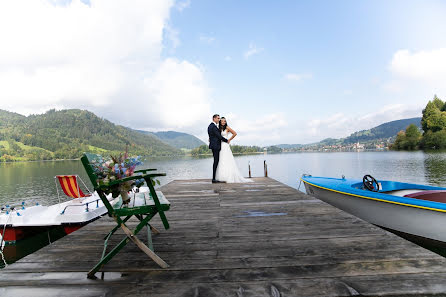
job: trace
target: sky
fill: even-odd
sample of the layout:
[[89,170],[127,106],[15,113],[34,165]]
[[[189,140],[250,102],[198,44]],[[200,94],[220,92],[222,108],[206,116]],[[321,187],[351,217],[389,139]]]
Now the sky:
[[226,117],[229,125],[239,134],[233,143],[245,145],[269,145],[285,143],[312,143],[328,137],[339,138],[359,130],[368,129],[387,121],[419,116],[424,106],[435,94],[445,101],[446,92],[446,1],[384,1],[374,0],[314,1],[118,0],[0,0],[0,108],[27,115],[42,113],[49,109],[81,108],[89,110],[117,124],[152,131],[174,130],[193,134],[206,141],[206,130],[214,112]]

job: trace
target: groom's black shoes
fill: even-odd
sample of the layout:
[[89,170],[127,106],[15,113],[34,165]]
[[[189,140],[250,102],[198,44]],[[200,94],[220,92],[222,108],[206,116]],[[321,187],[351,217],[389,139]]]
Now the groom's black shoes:
[[226,183],[224,181],[212,180],[212,183]]

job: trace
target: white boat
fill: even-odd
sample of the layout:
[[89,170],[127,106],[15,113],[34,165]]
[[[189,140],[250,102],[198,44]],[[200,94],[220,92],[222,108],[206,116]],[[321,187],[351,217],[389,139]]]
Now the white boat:
[[301,179],[305,186],[307,193],[317,198],[368,222],[383,228],[411,241],[445,255],[446,251],[446,188],[390,181],[377,180],[369,175],[364,176],[363,180],[357,180],[341,178],[315,177],[305,174]]
[[[0,215],[0,248],[4,242],[11,243],[31,237],[42,232],[46,232],[52,228],[62,227],[66,234],[71,233],[106,214],[107,210],[99,196],[96,192],[84,194],[77,181],[80,177],[73,175],[55,176],[59,181],[62,191],[68,196],[72,198],[68,201],[59,203],[54,205],[46,206],[37,204],[32,206],[27,206],[24,202],[17,206],[11,206],[7,205],[1,208]],[[130,203],[132,206],[149,205],[153,204],[148,187],[141,187],[138,192],[133,192],[130,196],[132,199]],[[110,201],[112,206],[122,201],[121,197],[113,198],[111,194],[106,197]],[[87,189],[84,183],[84,189]]]
[[106,213],[107,210],[97,194],[96,192],[87,197],[72,200],[49,206],[45,206],[37,204],[29,207],[24,203],[19,206],[7,206],[3,207],[0,213],[0,231],[1,237],[0,241],[13,242],[35,235],[50,228],[58,226],[62,226],[66,233],[68,234],[95,220]]

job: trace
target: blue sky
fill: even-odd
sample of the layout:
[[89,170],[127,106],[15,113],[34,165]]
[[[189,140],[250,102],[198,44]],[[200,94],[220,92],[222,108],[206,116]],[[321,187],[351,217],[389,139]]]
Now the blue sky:
[[[392,104],[415,105],[423,104],[434,95],[434,90],[413,90],[406,92],[389,92],[382,87],[393,78],[388,66],[397,50],[406,49],[417,51],[446,47],[446,2],[432,1],[192,1],[187,9],[172,13],[171,23],[178,29],[181,43],[175,50],[175,55],[202,64],[205,69],[207,78],[212,88],[213,109],[223,114],[236,113],[241,116],[251,118],[274,112],[282,112],[289,123],[293,123],[294,118],[305,120],[329,117],[337,112],[360,117],[373,111],[378,112],[382,106]],[[261,50],[247,59],[244,55],[251,43]],[[303,77],[299,80],[285,80],[287,73]],[[318,139],[304,137],[295,141],[309,141]],[[348,135],[349,129],[346,133],[338,132],[336,136]],[[408,115],[418,115],[410,111]]]
[[206,141],[206,127],[215,111],[227,117],[230,125],[239,133],[236,144],[266,145],[284,143],[309,143],[329,137],[344,137],[357,130],[369,128],[390,120],[419,116],[424,105],[436,94],[446,100],[446,1],[210,1],[198,0],[182,1],[66,0],[36,1],[18,0],[0,3],[0,35],[4,37],[0,53],[0,108],[26,114],[43,112],[51,108],[81,108],[90,110],[116,123],[139,129],[154,130],[174,130],[192,133]]

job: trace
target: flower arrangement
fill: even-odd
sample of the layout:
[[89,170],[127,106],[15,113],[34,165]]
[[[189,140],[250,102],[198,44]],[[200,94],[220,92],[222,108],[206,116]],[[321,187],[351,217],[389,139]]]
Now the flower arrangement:
[[[136,166],[142,164],[139,156],[135,157],[129,157],[127,150],[123,155],[122,153],[118,156],[110,156],[111,160],[105,160],[100,156],[91,163],[93,169],[98,178],[98,183],[101,185],[106,185],[113,181],[133,176]],[[128,204],[130,202],[130,198],[128,192],[135,188],[141,187],[144,183],[144,179],[140,179],[132,180],[122,183],[110,186],[105,192],[112,195],[115,198],[121,195],[124,204]]]

